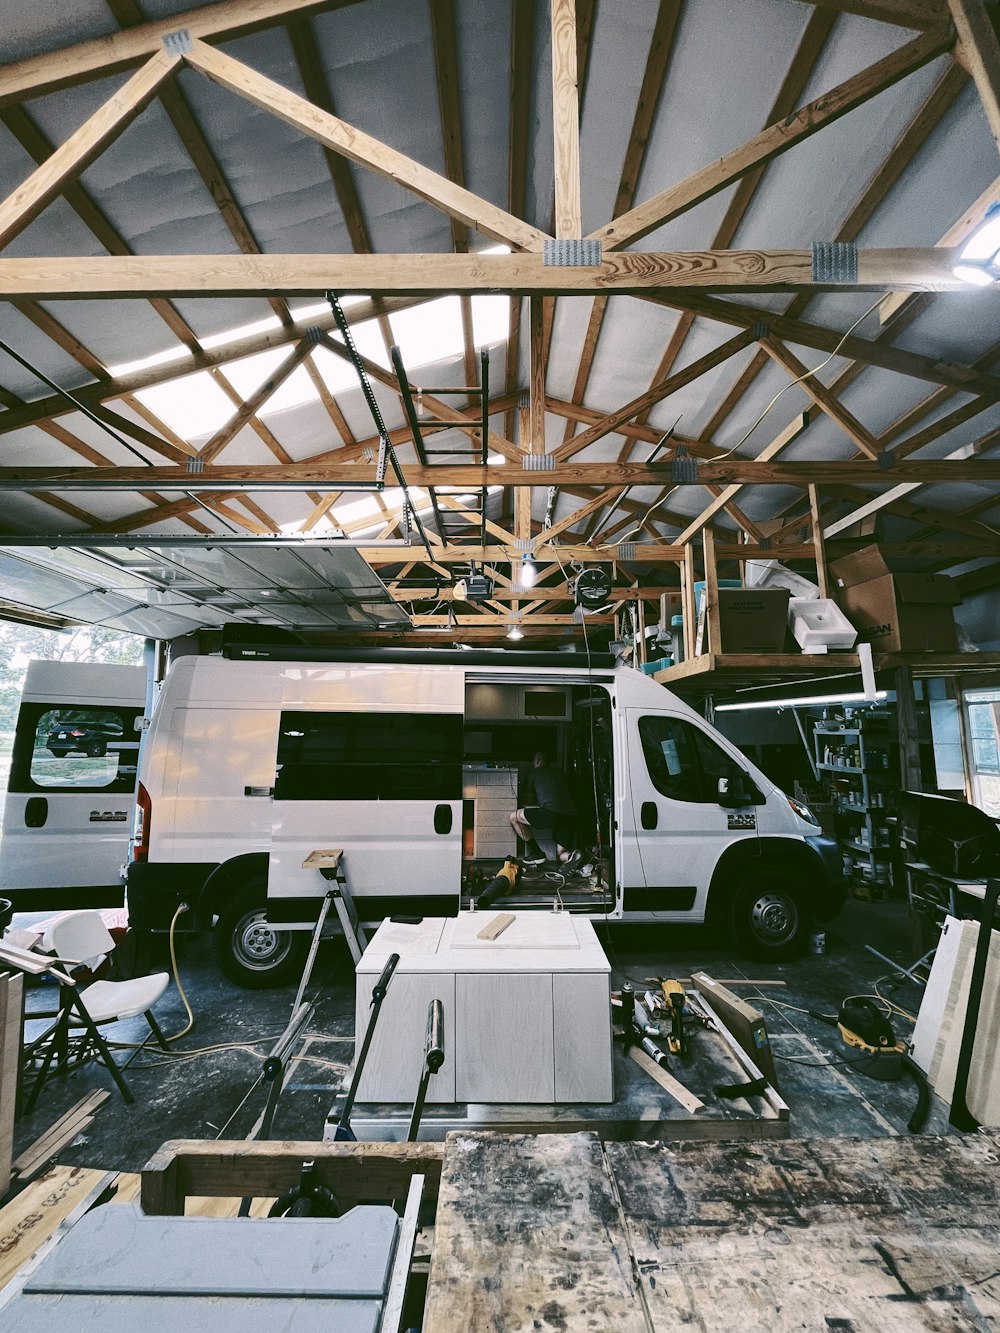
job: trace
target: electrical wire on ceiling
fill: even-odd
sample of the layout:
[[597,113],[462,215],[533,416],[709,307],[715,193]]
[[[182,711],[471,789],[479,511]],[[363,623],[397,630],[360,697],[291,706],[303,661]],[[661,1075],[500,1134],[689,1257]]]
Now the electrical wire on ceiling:
[[386,428],[366,370],[357,349],[348,323],[337,295],[329,290],[326,295],[350,359],[358,376],[359,382],[373,420],[383,449],[391,464],[404,498],[404,513],[408,522],[412,519],[430,560],[434,560],[435,556],[416,508],[413,503],[404,477]]
[[[5,342],[0,339],[0,349],[24,368],[34,375],[60,396],[66,400],[113,439],[147,466],[154,467],[155,463],[144,455],[70,392],[64,389]],[[50,482],[59,478],[48,478]]]

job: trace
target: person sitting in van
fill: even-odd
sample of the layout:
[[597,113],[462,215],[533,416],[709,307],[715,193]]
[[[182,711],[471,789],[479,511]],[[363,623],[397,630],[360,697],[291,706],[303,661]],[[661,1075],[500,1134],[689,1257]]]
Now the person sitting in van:
[[537,752],[533,757],[530,783],[536,803],[519,808],[510,817],[511,824],[518,836],[524,840],[527,850],[521,864],[527,867],[541,866],[549,859],[538,841],[539,837],[555,844],[556,857],[565,871],[575,870],[582,861],[582,852],[573,848],[577,809],[564,774],[543,752]]

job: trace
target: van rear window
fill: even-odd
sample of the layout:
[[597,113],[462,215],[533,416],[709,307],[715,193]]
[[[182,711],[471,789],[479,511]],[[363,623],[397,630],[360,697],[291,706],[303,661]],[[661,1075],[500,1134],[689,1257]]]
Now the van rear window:
[[19,713],[9,787],[14,792],[61,791],[126,793],[134,791],[139,740],[133,721],[141,711],[131,707],[24,704]]
[[274,796],[276,800],[459,800],[462,796],[463,720],[461,714],[286,712],[281,715]]

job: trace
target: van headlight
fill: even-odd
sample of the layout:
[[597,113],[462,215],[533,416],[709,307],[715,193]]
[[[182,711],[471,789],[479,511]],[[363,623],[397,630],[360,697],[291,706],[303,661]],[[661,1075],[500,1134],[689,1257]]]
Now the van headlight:
[[820,822],[814,815],[808,807],[794,799],[786,795],[786,800],[789,806],[798,817],[815,826],[820,828]]

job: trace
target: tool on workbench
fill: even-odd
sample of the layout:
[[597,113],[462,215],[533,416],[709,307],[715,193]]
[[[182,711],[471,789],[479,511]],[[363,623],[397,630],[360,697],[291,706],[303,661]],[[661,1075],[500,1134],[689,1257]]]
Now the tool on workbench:
[[684,987],[675,979],[664,979],[661,984],[663,991],[665,1006],[669,1008],[671,1028],[668,1038],[668,1047],[671,1053],[686,1059],[689,1052],[684,1027],[684,1017],[687,1004],[687,997]]
[[353,1076],[333,1137],[335,1141],[356,1141],[356,1136],[350,1126],[350,1117],[363,1070],[381,1008],[392,976],[400,960],[399,954],[391,953],[373,988],[371,1003],[371,1011],[361,1048],[356,1058]]
[[646,1009],[636,996],[630,983],[624,982],[621,991],[621,1008],[622,1012],[624,1049],[626,1054],[632,1045],[638,1045],[652,1059],[659,1065],[666,1067],[668,1063],[667,1055],[653,1040],[661,1035],[659,1029],[651,1023]]
[[408,1142],[416,1142],[430,1077],[438,1072],[445,1061],[444,1014],[442,1001],[434,998],[428,1006],[424,1048],[424,1066],[413,1108],[407,1138]]

